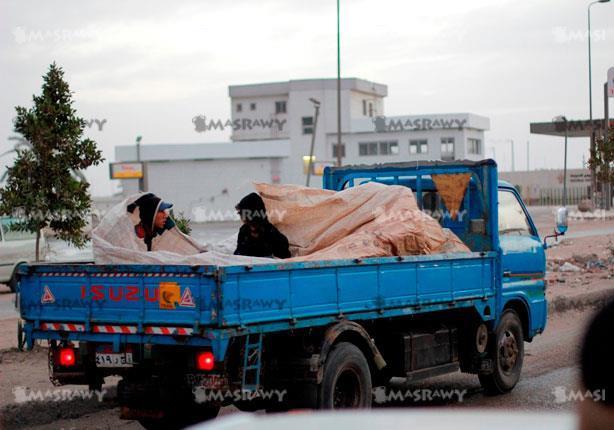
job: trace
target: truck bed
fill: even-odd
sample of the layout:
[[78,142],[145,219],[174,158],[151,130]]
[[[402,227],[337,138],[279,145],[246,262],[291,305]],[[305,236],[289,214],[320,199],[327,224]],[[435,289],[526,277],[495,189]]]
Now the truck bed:
[[205,329],[210,337],[218,337],[220,331],[237,330],[256,327],[261,332],[324,324],[342,316],[349,319],[374,318],[472,306],[482,309],[486,306],[493,306],[496,287],[496,252],[450,254],[309,262],[227,267],[162,265],[72,265],[36,264],[21,268],[20,299],[21,316],[33,331],[76,332],[83,336],[87,333],[154,335],[204,335]]

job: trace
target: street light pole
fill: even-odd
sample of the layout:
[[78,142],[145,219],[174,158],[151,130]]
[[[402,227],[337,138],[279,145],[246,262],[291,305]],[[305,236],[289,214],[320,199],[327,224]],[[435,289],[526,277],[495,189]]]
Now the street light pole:
[[[140,146],[142,138],[142,136],[137,136],[136,139],[136,154],[137,162],[139,162],[140,164],[141,159],[141,155]],[[141,192],[144,190],[144,184],[143,177],[142,177],[138,179],[138,191]],[[144,169],[142,166],[141,169],[142,175],[144,175]]]
[[[595,149],[595,132],[593,120],[592,101],[592,72],[591,49],[591,8],[594,4],[601,3],[606,3],[611,0],[597,0],[590,3],[587,8],[588,22],[588,55],[589,101],[589,117],[591,130],[590,147],[591,157]],[[594,169],[591,169],[591,190],[594,197],[596,193],[596,179]]]
[[340,0],[337,0],[337,146],[337,165],[340,166],[342,165],[341,141],[341,89],[340,66]]
[[563,190],[563,207],[566,207],[567,203],[567,160],[568,138],[568,121],[566,117],[562,117],[564,118],[565,132],[564,155],[564,167]]
[[564,166],[563,187],[562,206],[566,208],[567,200],[567,158],[568,136],[568,120],[564,115],[553,118],[553,122],[562,122],[565,128],[564,155]]
[[515,159],[514,144],[514,140],[512,139],[510,139],[511,145],[511,169],[513,173],[515,170]]
[[[313,98],[308,99],[313,103],[315,111],[314,116],[314,124],[312,134],[308,165],[308,168],[306,182],[306,186],[309,187],[310,185],[310,181],[311,173],[313,169],[313,163],[315,140],[318,120],[319,114],[320,102]],[[336,148],[339,150],[339,147]]]

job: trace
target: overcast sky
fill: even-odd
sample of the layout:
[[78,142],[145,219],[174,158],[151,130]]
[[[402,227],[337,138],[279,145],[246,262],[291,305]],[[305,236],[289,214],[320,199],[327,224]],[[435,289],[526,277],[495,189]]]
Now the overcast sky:
[[[336,1],[271,0],[219,2],[209,1],[0,1],[0,152],[10,149],[15,105],[30,106],[32,94],[39,94],[43,74],[53,60],[63,67],[74,95],[79,115],[87,119],[106,120],[101,131],[95,122],[85,133],[98,142],[107,160],[113,161],[115,145],[133,144],[136,135],[143,135],[143,144],[221,142],[229,139],[229,132],[196,133],[191,119],[198,114],[227,119],[230,114],[227,85],[336,76]],[[491,118],[491,130],[486,133],[486,156],[494,155],[504,171],[511,167],[510,138],[515,142],[516,170],[526,169],[526,141],[530,141],[530,168],[557,168],[563,165],[563,138],[529,135],[529,122],[548,121],[561,113],[572,119],[588,118],[587,1],[568,0],[512,1],[505,0],[371,1],[342,1],[342,76],[362,78],[389,85],[385,106],[386,115],[471,112]],[[603,87],[608,67],[614,67],[614,2],[592,6],[593,103],[594,117],[603,117]],[[94,195],[109,195],[118,187],[108,179],[108,164],[88,171]],[[568,166],[581,168],[583,157],[588,158],[588,139],[571,139]],[[0,170],[12,160],[6,156],[0,160]]]

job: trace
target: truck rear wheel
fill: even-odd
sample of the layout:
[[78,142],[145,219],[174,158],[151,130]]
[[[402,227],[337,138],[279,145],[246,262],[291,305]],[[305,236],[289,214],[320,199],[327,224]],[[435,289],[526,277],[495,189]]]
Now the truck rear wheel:
[[487,374],[481,373],[478,374],[480,382],[482,386],[488,394],[502,394],[511,391],[517,383],[519,381],[522,367],[524,354],[524,340],[522,326],[520,319],[515,311],[508,309],[503,314],[500,322],[496,330],[489,348],[489,356],[492,360],[492,372]]
[[368,363],[360,349],[348,342],[341,342],[335,346],[328,356],[324,365],[323,377],[319,392],[319,409],[367,408],[371,408],[372,396],[372,384],[370,371]]

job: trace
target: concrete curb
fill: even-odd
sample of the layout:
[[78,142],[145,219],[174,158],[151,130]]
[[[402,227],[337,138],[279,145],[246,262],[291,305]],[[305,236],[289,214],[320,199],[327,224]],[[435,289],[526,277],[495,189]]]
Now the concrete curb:
[[614,300],[614,288],[609,289],[604,289],[588,293],[575,295],[567,297],[563,296],[556,297],[548,302],[548,313],[562,313],[571,310],[583,310],[586,308],[595,308],[599,309],[603,307],[610,301]]

